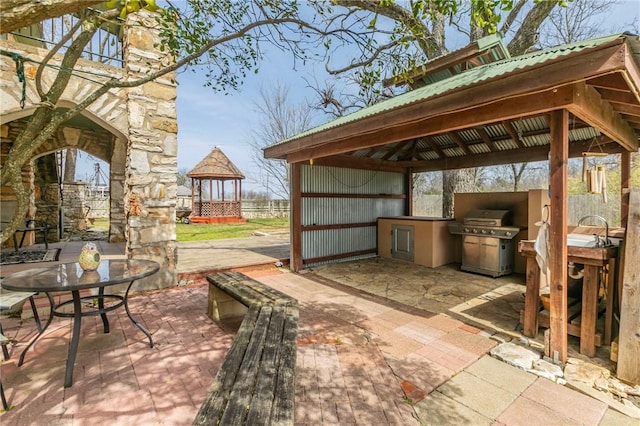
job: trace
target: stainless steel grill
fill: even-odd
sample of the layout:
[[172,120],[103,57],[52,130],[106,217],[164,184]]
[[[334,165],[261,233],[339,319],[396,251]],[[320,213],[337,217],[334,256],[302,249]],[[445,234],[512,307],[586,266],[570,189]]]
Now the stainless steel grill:
[[513,270],[515,244],[513,239],[522,228],[511,226],[512,216],[511,211],[505,210],[483,210],[471,210],[465,217],[462,223],[456,222],[449,224],[449,231],[453,234],[462,235],[462,261],[461,270],[478,273],[495,277],[511,274]]

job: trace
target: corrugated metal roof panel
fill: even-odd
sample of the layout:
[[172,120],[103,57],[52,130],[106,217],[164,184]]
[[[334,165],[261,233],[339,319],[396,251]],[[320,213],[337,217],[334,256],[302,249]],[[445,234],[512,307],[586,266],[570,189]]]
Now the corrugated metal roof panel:
[[590,40],[578,42],[534,52],[474,68],[441,81],[437,84],[429,85],[405,93],[316,127],[273,145],[274,146],[356,121],[420,101],[424,101],[430,98],[483,81],[489,80],[509,73],[516,70],[532,66],[580,51],[600,46],[613,41],[626,34],[615,34]]
[[569,141],[581,141],[591,139],[600,136],[600,132],[595,129],[590,127],[575,129],[569,129]]
[[482,140],[480,136],[476,130],[471,128],[470,129],[466,129],[458,131],[457,133],[460,138],[466,142],[471,142],[480,141]]
[[533,147],[538,146],[549,145],[550,141],[550,133],[543,133],[543,134],[528,136],[522,138],[522,141],[525,147]]
[[473,154],[480,154],[487,153],[491,152],[490,148],[484,143],[475,143],[477,144],[472,144],[468,145],[468,147],[469,151]]
[[453,140],[449,135],[445,134],[438,134],[440,135],[436,135],[432,136],[432,139],[439,147],[444,148],[449,147],[456,144]]
[[485,125],[484,129],[491,140],[508,135],[508,133],[502,124],[493,124],[491,125]]
[[438,154],[434,151],[430,151],[419,152],[418,157],[420,160],[436,160],[440,158]]
[[494,146],[497,150],[502,151],[506,151],[519,148],[518,147],[518,146],[513,139],[508,138],[510,139],[499,140],[494,142]]
[[460,157],[465,155],[465,154],[464,150],[458,147],[453,147],[455,148],[451,148],[443,149],[443,153],[449,158],[454,157]]

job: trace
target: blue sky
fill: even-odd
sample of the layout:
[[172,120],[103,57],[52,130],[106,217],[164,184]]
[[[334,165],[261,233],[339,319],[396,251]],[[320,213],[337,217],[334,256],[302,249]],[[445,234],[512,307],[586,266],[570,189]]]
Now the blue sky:
[[[205,87],[204,72],[184,71],[178,75],[178,90],[177,107],[179,131],[178,136],[178,169],[190,170],[217,145],[247,177],[243,184],[243,189],[264,190],[259,184],[260,172],[251,159],[250,151],[251,131],[262,119],[256,112],[255,102],[259,99],[259,92],[263,86],[267,88],[279,82],[289,85],[292,104],[299,104],[303,99],[313,99],[313,91],[307,87],[305,79],[321,81],[325,78],[324,64],[311,62],[305,65],[298,63],[294,64],[292,57],[287,53],[272,49],[261,63],[258,74],[249,74],[239,90],[226,95]],[[616,6],[614,11],[602,20],[602,28],[605,33],[619,31],[622,25],[633,21],[633,17],[640,20],[640,0],[623,0]],[[89,171],[79,170],[78,177],[86,180],[93,170],[93,159]],[[448,46],[449,50],[463,46]]]

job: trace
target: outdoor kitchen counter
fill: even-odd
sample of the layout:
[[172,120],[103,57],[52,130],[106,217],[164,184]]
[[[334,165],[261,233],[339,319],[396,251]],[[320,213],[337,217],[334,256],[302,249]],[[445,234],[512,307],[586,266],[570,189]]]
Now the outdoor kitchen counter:
[[455,239],[448,231],[447,225],[454,219],[417,216],[398,216],[396,217],[378,217],[378,253],[379,257],[393,258],[410,261],[428,267],[437,267],[456,261],[455,252]]
[[379,217],[378,220],[392,220],[415,221],[422,221],[439,222],[443,222],[454,221],[454,218],[429,217],[425,216],[395,216],[391,217]]
[[[601,272],[603,268],[607,267],[606,290],[605,294],[612,295],[611,287],[615,282],[615,275],[618,247],[614,246],[603,248],[568,246],[568,261],[584,265],[581,311],[580,316],[575,320],[568,319],[568,334],[580,337],[580,353],[591,357],[595,356],[596,346],[603,344],[610,344],[613,307],[613,297],[608,297],[606,302],[604,340],[596,328],[598,316],[598,295]],[[523,335],[534,338],[537,334],[539,322],[547,321],[543,326],[548,326],[548,319],[540,310],[539,300],[540,280],[541,274],[535,257],[534,240],[523,240],[519,242],[518,251],[527,258],[525,307],[523,315]]]

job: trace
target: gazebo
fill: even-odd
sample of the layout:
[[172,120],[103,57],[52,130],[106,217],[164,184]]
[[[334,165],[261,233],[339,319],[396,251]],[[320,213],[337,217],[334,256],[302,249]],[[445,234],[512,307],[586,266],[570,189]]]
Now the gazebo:
[[[217,146],[187,174],[191,181],[192,212],[190,218],[191,223],[245,223],[246,219],[242,219],[241,202],[241,181],[246,178],[239,170]],[[233,181],[233,193],[230,199],[225,198],[225,181]]]

